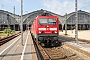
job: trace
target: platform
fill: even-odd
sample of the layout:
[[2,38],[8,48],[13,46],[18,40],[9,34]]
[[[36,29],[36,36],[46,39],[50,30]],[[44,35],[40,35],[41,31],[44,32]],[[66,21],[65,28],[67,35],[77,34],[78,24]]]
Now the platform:
[[[90,59],[90,43],[89,43],[78,41],[78,43],[75,41],[69,41],[67,38],[67,41],[62,40],[64,41],[64,42],[71,46],[73,47],[71,48],[76,47],[76,49],[75,50],[81,49],[78,51],[81,53],[82,53],[86,54]],[[90,40],[89,34],[90,36],[90,30],[85,30],[87,31],[78,31],[79,35],[78,33],[79,36],[78,39]],[[72,31],[68,30],[70,31],[67,31],[67,35],[65,35],[65,31],[62,32],[61,30],[59,33],[59,35],[67,37],[71,37],[75,38],[75,33],[74,29],[72,34]]]
[[[16,42],[16,44],[13,45],[11,48],[11,49],[9,49],[9,51],[7,52],[7,54],[4,53],[2,53],[2,55],[0,57],[1,58],[3,55],[4,57],[2,58],[2,60],[38,60],[36,53],[35,48],[29,31],[26,31],[23,33],[23,44],[24,46],[22,46],[22,44],[21,44],[21,36],[16,37],[18,37],[8,42],[9,42],[0,47],[0,52],[2,52],[2,50],[4,50],[6,47],[8,47],[9,45],[12,44],[15,40],[19,38],[19,40]],[[25,46],[26,39],[27,39],[27,44],[26,44],[26,47],[24,47]],[[23,51],[24,51],[24,54],[23,54]],[[28,38],[27,38],[28,35]],[[24,49],[25,48],[25,50]],[[8,49],[7,49],[8,50]],[[22,54],[23,54],[23,55]],[[4,55],[5,55],[5,56]]]

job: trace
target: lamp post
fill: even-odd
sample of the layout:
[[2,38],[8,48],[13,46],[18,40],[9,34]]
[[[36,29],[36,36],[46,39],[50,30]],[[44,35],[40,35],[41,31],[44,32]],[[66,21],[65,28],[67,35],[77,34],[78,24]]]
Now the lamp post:
[[[8,31],[10,28],[10,23],[9,18],[10,20],[10,16],[11,15],[7,14],[8,26]],[[9,30],[8,32],[8,37],[9,35]]]
[[[3,15],[4,15],[3,11],[2,11],[2,19],[1,23],[5,22],[4,21],[4,16]],[[2,10],[4,10],[4,5],[0,3],[1,5],[1,10]],[[1,26],[1,28],[2,28],[2,27]]]
[[73,18],[72,20],[73,16],[71,19],[71,30],[73,34],[73,20],[72,22]]
[[23,21],[22,17],[23,13],[23,0],[21,0],[21,43],[23,47]]
[[20,18],[18,16],[17,20],[18,24],[18,32],[20,29],[20,25],[21,27],[20,22]]
[[67,14],[66,12],[65,19],[66,19],[65,22],[65,35],[67,35]]
[[77,0],[75,0],[75,8],[76,16],[76,20],[75,31],[75,38],[77,45],[78,43],[78,16],[77,5]]
[[[1,21],[0,22],[0,31],[1,29]],[[0,19],[1,20],[1,17]]]
[[[15,20],[15,5],[14,7],[14,22]],[[15,31],[15,21],[14,23],[13,21],[14,25],[13,24],[14,28],[13,28]]]
[[3,29],[5,29],[5,26],[4,26],[6,22],[4,20],[3,24],[4,22]]

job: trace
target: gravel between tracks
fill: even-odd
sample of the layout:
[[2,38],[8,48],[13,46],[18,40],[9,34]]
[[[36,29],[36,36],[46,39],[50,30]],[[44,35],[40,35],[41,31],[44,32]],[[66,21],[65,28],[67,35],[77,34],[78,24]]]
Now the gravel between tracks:
[[42,55],[44,60],[51,60],[49,59],[54,60],[58,60],[62,59],[67,60],[83,60],[83,59],[79,57],[76,53],[71,53],[73,52],[69,50],[71,49],[66,49],[65,46],[52,47],[46,48],[48,47],[41,47],[41,45],[38,45],[39,51],[41,52],[41,56]]

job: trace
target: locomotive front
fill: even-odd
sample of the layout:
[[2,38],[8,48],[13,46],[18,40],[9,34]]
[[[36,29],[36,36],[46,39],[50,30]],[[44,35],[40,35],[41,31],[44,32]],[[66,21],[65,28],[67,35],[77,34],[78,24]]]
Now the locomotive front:
[[38,42],[42,44],[43,43],[45,45],[49,45],[49,44],[53,45],[58,43],[58,36],[59,30],[58,32],[59,28],[59,21],[57,16],[38,16],[37,19],[37,36]]

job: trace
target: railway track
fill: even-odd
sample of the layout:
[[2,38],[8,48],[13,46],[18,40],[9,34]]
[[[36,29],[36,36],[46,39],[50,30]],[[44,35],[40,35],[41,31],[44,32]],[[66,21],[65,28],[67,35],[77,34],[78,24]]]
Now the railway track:
[[19,33],[17,33],[13,35],[6,37],[2,39],[0,39],[0,46],[1,46],[14,38],[20,35],[20,31]]
[[[78,42],[79,42],[79,45],[75,44],[76,43],[76,40],[73,38],[72,37],[67,37],[67,36],[59,36],[59,41],[61,41],[63,43],[64,46],[68,47],[68,49],[70,49],[76,52],[75,53],[77,53],[79,56],[83,57],[84,60],[90,60],[90,53],[87,50],[88,50],[88,46],[87,45],[90,45],[89,43],[90,43],[90,41],[84,40],[83,39],[78,39],[79,41]],[[74,44],[69,44],[69,41],[70,43],[74,43]],[[83,46],[86,46],[87,48],[84,48]],[[87,50],[84,49],[87,49]],[[74,44],[75,44],[75,45]]]
[[83,60],[83,59],[79,57],[76,53],[72,53],[71,51],[64,48],[64,46],[52,47],[43,47],[34,40],[38,48],[39,53],[40,52],[39,56],[40,55],[42,59],[40,60]]

